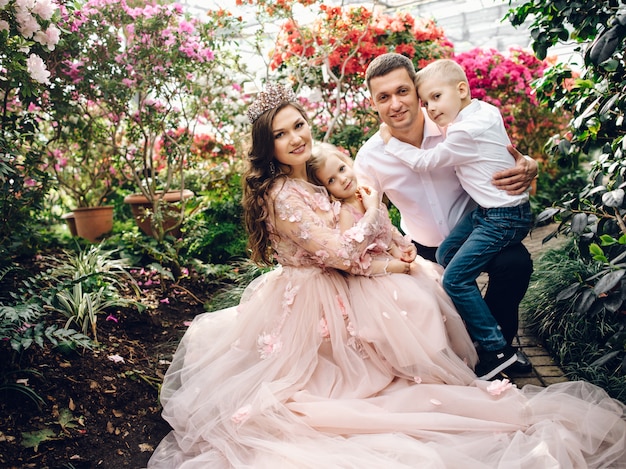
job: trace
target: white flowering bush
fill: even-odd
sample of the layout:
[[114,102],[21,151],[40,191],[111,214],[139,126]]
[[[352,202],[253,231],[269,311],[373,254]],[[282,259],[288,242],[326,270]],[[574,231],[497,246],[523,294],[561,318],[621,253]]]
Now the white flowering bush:
[[14,254],[29,245],[33,237],[32,214],[40,210],[45,192],[48,175],[40,169],[42,157],[38,131],[37,109],[44,99],[52,78],[47,63],[60,40],[61,33],[57,25],[61,12],[59,5],[52,0],[0,0],[0,266]]

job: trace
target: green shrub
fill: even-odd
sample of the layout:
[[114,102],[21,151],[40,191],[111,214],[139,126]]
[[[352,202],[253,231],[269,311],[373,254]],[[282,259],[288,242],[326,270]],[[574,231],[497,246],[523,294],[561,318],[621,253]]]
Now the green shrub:
[[598,277],[602,277],[606,267],[600,261],[590,262],[580,256],[576,242],[570,238],[561,247],[548,250],[535,261],[534,271],[529,288],[521,306],[528,327],[545,345],[570,378],[587,380],[603,387],[614,397],[626,401],[626,376],[623,365],[626,355],[624,348],[624,335],[626,331],[626,318],[619,308],[626,294],[625,290],[612,288],[598,295],[594,290],[601,282],[595,282]]

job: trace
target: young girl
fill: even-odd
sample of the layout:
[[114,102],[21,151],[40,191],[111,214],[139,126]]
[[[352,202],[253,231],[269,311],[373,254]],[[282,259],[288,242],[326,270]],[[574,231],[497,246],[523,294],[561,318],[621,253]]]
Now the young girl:
[[[307,170],[310,181],[325,187],[333,198],[340,202],[339,223],[339,228],[342,233],[349,232],[357,227],[357,223],[365,213],[362,196],[363,192],[369,194],[370,190],[366,187],[359,187],[352,166],[352,159],[333,144],[325,143],[316,143],[313,148],[311,157],[307,163]],[[410,273],[411,269],[417,267],[413,262],[416,256],[416,248],[390,221],[385,207],[381,205],[382,217],[381,223],[383,227],[381,234],[368,248],[361,257],[361,265],[371,267],[368,274],[375,275],[391,273]],[[350,273],[359,274],[358,269],[353,269]]]

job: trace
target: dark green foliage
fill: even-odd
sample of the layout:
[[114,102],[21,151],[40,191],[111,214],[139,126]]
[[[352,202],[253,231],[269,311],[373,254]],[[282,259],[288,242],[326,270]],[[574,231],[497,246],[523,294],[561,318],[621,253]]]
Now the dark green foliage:
[[19,117],[9,115],[0,117],[3,121],[0,127],[0,267],[10,265],[12,258],[37,252],[37,213],[42,210],[44,198],[48,187],[49,176],[39,169],[42,163],[42,155],[36,145],[27,145],[23,142],[34,141],[37,130],[36,123],[27,116]]
[[558,66],[545,75],[538,88],[538,96],[546,105],[572,113],[573,117],[567,134],[553,140],[548,148],[551,158],[562,167],[581,168],[588,174],[584,188],[572,192],[539,215],[538,222],[555,221],[559,225],[553,236],[559,233],[572,236],[570,251],[554,254],[551,267],[543,268],[536,287],[543,290],[541,299],[529,292],[529,304],[538,330],[570,371],[609,388],[609,392],[624,399],[626,393],[626,232],[624,196],[626,168],[625,146],[626,76],[625,50],[626,16],[623,12],[623,3],[616,0],[592,1],[538,1],[532,0],[510,11],[512,24],[521,24],[528,16],[535,18],[532,26],[533,48],[540,57],[545,57],[549,46],[572,39],[579,42],[585,67],[580,76],[575,76],[567,68]]
[[188,222],[189,242],[186,246],[187,256],[198,258],[209,263],[227,263],[235,259],[245,257],[247,238],[242,219],[243,213],[239,196],[232,199],[221,201],[215,200],[211,201]]
[[626,401],[626,373],[624,369],[625,350],[623,345],[626,338],[626,317],[619,307],[624,301],[626,289],[622,278],[614,278],[601,262],[591,261],[580,255],[575,240],[569,238],[560,247],[549,250],[536,260],[530,286],[521,306],[529,329],[541,339],[571,379],[582,378],[603,387],[613,396]]

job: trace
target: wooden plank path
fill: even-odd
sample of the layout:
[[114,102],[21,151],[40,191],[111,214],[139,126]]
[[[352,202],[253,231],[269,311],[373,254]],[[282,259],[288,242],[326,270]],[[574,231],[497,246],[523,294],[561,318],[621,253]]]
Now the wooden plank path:
[[[519,387],[530,384],[544,387],[548,385],[568,380],[561,369],[550,356],[548,352],[530,332],[526,328],[524,322],[523,315],[520,315],[520,326],[518,331],[518,335],[513,345],[519,347],[529,358],[533,366],[533,370],[529,373],[525,374],[513,373],[507,374],[503,374]],[[556,228],[552,225],[548,225],[533,230],[526,238],[523,242],[529,251],[533,260],[544,250],[554,248],[562,238],[553,239],[542,246],[542,240],[551,232]],[[479,279],[479,284],[486,280],[486,275]]]

